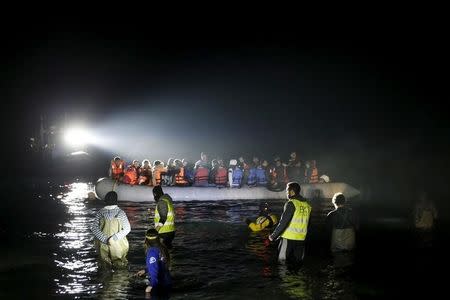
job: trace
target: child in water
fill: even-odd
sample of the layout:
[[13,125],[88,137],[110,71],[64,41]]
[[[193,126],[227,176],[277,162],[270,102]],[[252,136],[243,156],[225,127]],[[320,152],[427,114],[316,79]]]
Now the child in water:
[[166,247],[160,242],[160,238],[157,231],[152,228],[147,230],[144,243],[146,254],[146,270],[140,270],[136,275],[141,276],[147,272],[148,274],[150,284],[146,287],[145,292],[153,297],[158,297],[158,299],[163,299],[168,298],[171,287],[171,277],[169,269],[170,261],[169,253]]

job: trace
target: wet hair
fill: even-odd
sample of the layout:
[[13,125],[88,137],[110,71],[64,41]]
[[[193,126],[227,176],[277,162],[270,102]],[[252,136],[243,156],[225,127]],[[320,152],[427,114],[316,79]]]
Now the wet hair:
[[300,194],[301,188],[299,183],[295,182],[289,182],[287,185],[288,192],[289,191],[294,191],[295,195],[293,196],[299,196]]
[[117,205],[118,201],[118,196],[116,192],[114,191],[109,191],[105,196],[105,204],[108,205]]
[[164,194],[162,187],[160,185],[156,185],[153,189],[153,195],[156,196],[158,197],[155,197],[155,200]]
[[167,267],[170,265],[170,256],[167,248],[161,243],[159,234],[158,233],[155,228],[151,228],[146,231],[144,244],[145,250],[145,252],[147,252],[149,248],[155,247],[159,249],[162,257],[165,262]]
[[346,203],[346,199],[344,195],[341,193],[336,193],[333,197],[332,202],[335,206],[342,205],[344,205]]

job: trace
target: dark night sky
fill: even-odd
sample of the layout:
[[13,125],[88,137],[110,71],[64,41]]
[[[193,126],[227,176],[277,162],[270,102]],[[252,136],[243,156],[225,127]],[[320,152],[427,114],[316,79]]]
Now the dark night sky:
[[183,154],[197,153],[204,149],[217,154],[246,152],[269,156],[277,152],[287,157],[289,149],[297,149],[304,158],[320,158],[331,172],[346,177],[336,170],[354,160],[353,175],[371,170],[373,177],[379,176],[383,166],[396,166],[395,176],[402,176],[404,166],[414,165],[414,174],[420,174],[426,165],[445,158],[448,166],[448,123],[445,107],[443,65],[447,60],[440,31],[424,28],[420,31],[388,28],[350,35],[339,34],[332,38],[307,38],[301,29],[272,31],[252,29],[211,34],[206,31],[201,34],[182,32],[168,34],[152,29],[147,30],[120,26],[105,26],[97,30],[72,26],[57,29],[47,26],[30,28],[11,35],[3,57],[4,99],[13,104],[6,118],[17,146],[33,128],[40,112],[55,117],[65,111],[74,116],[80,115],[99,124],[118,117],[130,123],[142,122],[140,116],[148,114],[163,125],[160,133],[181,141],[188,149]]

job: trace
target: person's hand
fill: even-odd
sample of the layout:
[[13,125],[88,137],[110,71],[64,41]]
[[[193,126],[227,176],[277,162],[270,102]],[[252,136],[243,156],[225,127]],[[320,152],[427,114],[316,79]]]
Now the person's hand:
[[145,275],[145,270],[144,269],[139,271],[134,275],[140,277],[144,275]]
[[108,238],[107,243],[109,246],[112,246],[115,242],[112,236]]
[[151,286],[147,286],[145,290],[145,293],[151,293],[152,287]]

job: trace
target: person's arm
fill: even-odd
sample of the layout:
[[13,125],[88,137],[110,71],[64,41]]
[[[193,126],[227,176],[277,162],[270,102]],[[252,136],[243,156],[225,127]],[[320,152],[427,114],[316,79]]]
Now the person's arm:
[[157,207],[160,218],[159,222],[162,224],[164,224],[166,221],[167,220],[168,206],[166,202],[162,200],[159,200],[157,204]]
[[97,212],[94,219],[93,223],[91,225],[91,230],[95,237],[96,238],[101,242],[105,244],[107,244],[108,237],[101,231],[100,226],[100,221],[101,217],[102,217],[100,212]]
[[284,211],[282,215],[279,223],[272,234],[268,237],[272,240],[276,240],[284,231],[288,226],[290,222],[291,221],[295,211],[295,207],[293,203],[289,201],[286,205],[286,209]]
[[119,240],[123,238],[129,233],[131,229],[130,224],[126,215],[124,211],[120,210],[120,211],[117,217],[121,221],[122,225],[122,229],[118,232],[111,237],[116,241]]
[[259,224],[258,224],[254,222],[250,222],[248,225],[249,228],[253,231],[260,231],[267,227],[270,223],[269,219],[266,216],[266,219],[262,222]]
[[159,262],[158,264],[159,254],[158,252],[154,247],[147,252],[146,262],[149,278],[151,288],[152,287],[156,287],[158,284]]

